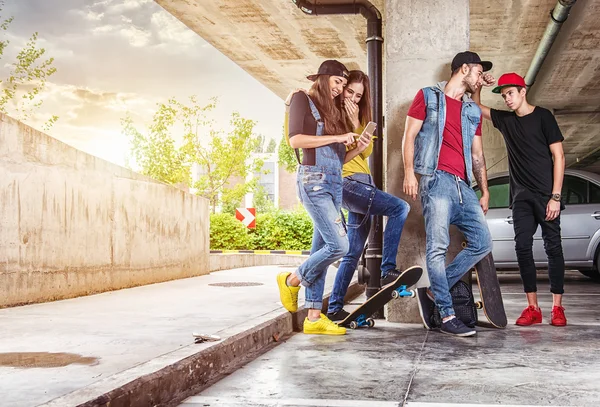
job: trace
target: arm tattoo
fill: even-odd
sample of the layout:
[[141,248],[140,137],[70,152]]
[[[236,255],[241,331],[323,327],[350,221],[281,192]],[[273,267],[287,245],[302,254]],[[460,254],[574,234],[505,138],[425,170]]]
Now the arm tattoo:
[[488,191],[487,178],[487,173],[486,169],[485,158],[483,154],[473,159],[473,173],[479,187],[482,192]]

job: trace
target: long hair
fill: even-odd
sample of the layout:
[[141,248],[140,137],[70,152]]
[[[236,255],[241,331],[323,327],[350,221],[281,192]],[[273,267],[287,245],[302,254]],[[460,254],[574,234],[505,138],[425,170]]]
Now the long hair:
[[340,135],[349,132],[349,128],[342,113],[341,98],[337,97],[332,100],[331,97],[331,90],[329,84],[330,75],[319,75],[309,90],[309,95],[319,111],[322,119],[324,121],[325,133],[329,135]]
[[348,86],[352,83],[362,83],[364,90],[361,99],[358,104],[359,110],[359,120],[361,125],[365,125],[372,120],[372,112],[370,92],[370,84],[369,77],[363,72],[359,70],[353,70],[349,72],[349,77],[347,85]]

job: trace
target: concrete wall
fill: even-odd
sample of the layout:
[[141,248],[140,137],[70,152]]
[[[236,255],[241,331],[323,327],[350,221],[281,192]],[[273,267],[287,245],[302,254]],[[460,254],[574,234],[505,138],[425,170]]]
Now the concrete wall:
[[222,254],[210,254],[210,271],[213,272],[223,270],[228,270],[238,268],[270,265],[291,266],[298,266],[304,262],[308,256],[302,255],[288,255],[266,254],[249,254],[226,253]]
[[0,307],[54,300],[209,273],[209,210],[207,200],[150,179],[82,152],[4,115],[0,115]]

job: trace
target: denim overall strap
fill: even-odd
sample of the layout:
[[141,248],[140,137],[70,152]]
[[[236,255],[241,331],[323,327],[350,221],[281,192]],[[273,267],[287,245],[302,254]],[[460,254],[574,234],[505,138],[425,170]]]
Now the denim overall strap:
[[[323,146],[315,149],[315,166],[320,167],[325,167],[339,169],[341,174],[343,163],[346,152],[346,148],[344,144],[340,143],[333,143],[326,146]],[[317,136],[320,136],[324,134],[324,123],[313,101],[308,96],[309,105],[314,118],[317,122]]]
[[314,118],[317,123],[317,126],[316,135],[319,136],[323,135],[324,129],[324,123],[322,120],[319,112],[311,98],[310,98],[307,93],[307,97],[311,111],[312,114]]

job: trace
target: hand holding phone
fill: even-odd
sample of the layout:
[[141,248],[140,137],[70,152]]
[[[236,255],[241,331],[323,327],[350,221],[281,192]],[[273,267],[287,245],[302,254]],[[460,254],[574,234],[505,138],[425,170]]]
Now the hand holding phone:
[[373,136],[374,131],[376,130],[377,124],[374,122],[370,121],[365,127],[360,137],[357,138],[357,139],[368,133],[369,135]]

